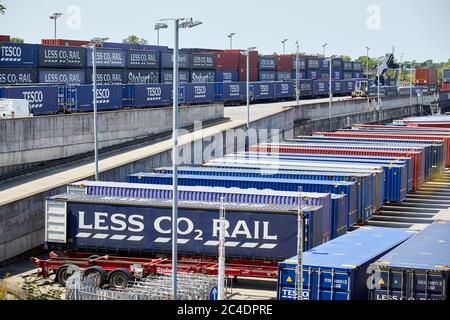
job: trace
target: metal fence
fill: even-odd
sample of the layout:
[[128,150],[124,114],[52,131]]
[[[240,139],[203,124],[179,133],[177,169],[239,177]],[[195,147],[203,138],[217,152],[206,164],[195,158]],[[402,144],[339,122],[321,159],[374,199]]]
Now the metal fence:
[[[97,278],[89,276],[85,278],[79,271],[68,279],[66,286],[65,299],[68,300],[172,300],[172,287],[171,277],[163,275],[149,277],[139,280],[130,281],[126,289],[103,288],[99,288]],[[179,273],[177,279],[178,299],[183,300],[210,300],[211,291],[217,290],[217,277],[199,274],[183,274]]]

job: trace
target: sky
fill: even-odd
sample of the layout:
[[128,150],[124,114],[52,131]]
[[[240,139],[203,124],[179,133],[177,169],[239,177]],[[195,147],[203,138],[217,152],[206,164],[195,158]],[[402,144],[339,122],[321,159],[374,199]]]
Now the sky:
[[[153,29],[154,24],[162,18],[191,17],[204,23],[192,29],[180,30],[180,47],[225,49],[229,47],[228,33],[235,32],[233,47],[242,49],[254,46],[263,54],[282,53],[282,40],[287,38],[286,53],[295,51],[295,41],[299,40],[301,51],[309,54],[322,53],[322,44],[327,43],[326,54],[350,55],[353,59],[366,54],[366,46],[370,47],[370,56],[379,57],[395,48],[396,58],[404,53],[403,60],[423,61],[429,59],[439,62],[450,59],[450,38],[448,33],[450,29],[450,0],[284,0],[279,1],[267,0],[131,0],[124,1],[109,0],[0,0],[7,8],[6,14],[0,17],[0,33],[22,38],[29,43],[39,43],[41,38],[54,38],[54,26],[49,17],[54,11],[65,14],[58,20],[57,37],[65,39],[90,39],[96,37],[108,37],[113,42],[120,42],[130,34],[145,38],[152,44],[156,44],[156,33]],[[173,25],[160,32],[160,44],[173,47]]]

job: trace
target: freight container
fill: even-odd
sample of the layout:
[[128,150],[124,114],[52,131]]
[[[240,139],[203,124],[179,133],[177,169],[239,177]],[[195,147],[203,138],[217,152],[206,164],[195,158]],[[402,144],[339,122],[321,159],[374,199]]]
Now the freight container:
[[32,69],[21,68],[23,69],[4,69],[0,68],[0,85],[21,84],[27,84],[34,83],[38,82],[37,76],[37,72]]
[[416,151],[404,151],[388,150],[366,149],[352,148],[332,147],[328,146],[324,148],[323,147],[297,146],[266,145],[265,145],[256,146],[250,147],[250,151],[257,152],[270,152],[283,153],[326,154],[362,155],[367,156],[392,156],[411,157],[413,160],[413,190],[417,190],[422,184],[424,180],[424,170],[423,153]]
[[233,52],[229,52],[226,51],[222,52],[217,52],[215,53],[216,59],[216,69],[219,70],[238,70],[239,68],[240,53],[239,51]]
[[[298,74],[298,79],[307,79],[307,71],[299,71]],[[292,80],[295,80],[296,78],[296,71],[294,71],[296,70],[292,71],[291,76]]]
[[316,96],[324,96],[329,95],[329,81],[319,80],[317,80],[313,82],[313,95]]
[[[281,55],[277,55],[277,70],[280,71],[290,71],[295,70],[295,55],[289,54],[285,54]],[[302,58],[304,59],[299,59],[299,65],[300,69],[305,69],[306,67],[306,58]],[[303,68],[301,67],[304,62],[305,66]]]
[[443,72],[443,82],[450,82],[450,69],[444,69]]
[[222,83],[220,86],[221,90],[220,95],[220,100],[224,102],[235,101],[244,101],[246,98],[246,84],[241,82],[234,82],[230,83]]
[[314,81],[309,79],[301,79],[303,80],[299,80],[300,94],[301,97],[311,97],[314,95],[313,90]]
[[216,63],[215,54],[211,53],[193,53],[195,52],[191,53],[191,61],[190,65],[191,69],[208,70],[214,70],[216,67]]
[[275,90],[274,83],[268,82],[254,82],[256,83],[252,83],[253,93],[253,100],[270,100],[274,99],[275,95]]
[[[298,191],[300,187],[306,192],[315,192],[341,194],[346,194],[348,198],[349,213],[346,222],[348,228],[357,223],[358,197],[356,183],[352,182],[314,180],[273,179],[267,178],[247,177],[243,178],[239,177],[231,177],[216,175],[206,176],[184,175],[178,175],[178,181],[179,185],[196,186],[223,187],[249,189],[269,189],[283,191]],[[142,173],[136,176],[130,175],[128,181],[135,183],[158,184],[172,184],[172,175],[166,174]],[[324,226],[327,230],[331,229],[331,217],[325,221],[330,221]]]
[[264,82],[271,81],[277,81],[277,71],[259,71],[259,81],[266,81]]
[[235,82],[239,81],[239,75],[237,70],[218,70],[215,72],[215,76],[216,82]]
[[[90,250],[117,253],[170,253],[172,248],[170,240],[172,208],[172,200],[144,199],[107,197],[80,195],[62,195],[46,199],[46,224],[45,241],[50,248],[60,248],[76,250]],[[226,219],[228,227],[226,235],[227,257],[247,258],[277,261],[296,253],[297,221],[297,207],[291,206],[273,205],[268,208],[266,204],[245,204],[224,203],[227,212]],[[179,233],[178,254],[185,254],[217,256],[219,239],[219,220],[220,202],[179,201],[178,205]],[[322,207],[305,207],[304,211],[315,211]],[[53,217],[61,220],[56,223]]]
[[343,60],[340,58],[333,58],[332,61],[332,69],[337,69],[341,71],[342,71],[344,66],[343,64]]
[[55,46],[51,46],[38,45],[38,62],[39,68],[64,68],[69,69],[86,68],[86,49],[81,47]]
[[[78,85],[76,86],[69,86],[59,87],[58,98],[58,104],[62,110],[72,112],[82,112],[93,111],[93,85]],[[121,108],[123,104],[123,94],[122,85],[98,85],[96,90],[97,108],[100,111],[113,110]]]
[[129,50],[127,53],[127,69],[159,69],[160,63],[160,51],[135,50]]
[[[259,72],[258,71],[258,67],[250,67],[249,70],[249,81],[253,82],[258,81]],[[247,77],[246,73],[247,71],[246,67],[240,67],[239,70],[239,81],[246,81]]]
[[[252,68],[258,69],[258,65],[259,59],[258,51],[250,51],[249,54],[249,66]],[[236,50],[239,52],[239,66],[240,68],[248,66],[247,65],[247,53],[240,50]],[[226,50],[226,52],[234,52],[234,50]]]
[[310,70],[318,70],[320,69],[319,58],[317,57],[313,57],[309,56],[308,58],[307,56],[307,69]]
[[192,83],[185,83],[184,86],[185,99],[184,104],[206,104],[214,101],[215,87],[213,83],[196,84]]
[[[161,69],[173,69],[173,53],[171,52],[162,52],[161,55]],[[179,53],[178,59],[178,63],[179,69],[190,69],[191,55],[188,53]]]
[[143,70],[132,69],[128,70],[124,70],[124,82],[130,84],[141,84],[160,83],[159,75],[159,70]]
[[[413,236],[413,232],[403,229],[376,227],[362,227],[356,230],[304,253],[302,258],[303,266],[303,285],[302,300],[366,300],[369,296],[369,290],[367,286],[368,271],[370,271],[369,265],[377,259]],[[296,275],[297,257],[293,257],[279,264],[277,288],[277,300],[297,300],[296,285]]]
[[[118,69],[120,70],[112,69],[100,69],[96,70],[96,78],[97,84],[103,84],[107,85],[114,84],[122,84],[126,83],[125,75],[124,70]],[[86,71],[87,75],[87,79],[86,80],[88,84],[94,83],[93,82],[93,72],[91,68]]]
[[426,85],[433,84],[437,84],[438,78],[438,73],[437,69],[429,68],[416,68],[415,71],[415,84],[421,84]]
[[370,288],[370,299],[375,300],[447,300],[449,293],[450,269],[450,221],[438,220],[396,248],[372,263],[370,267],[372,273],[370,277],[372,281]]
[[277,69],[277,57],[275,56],[259,56],[259,70],[271,70],[276,71]]
[[320,76],[320,78],[318,79],[323,80],[328,80],[330,79],[330,75],[329,72],[327,72],[321,71]]
[[0,42],[10,42],[10,36],[8,35],[0,35]]
[[356,71],[355,70],[352,74],[352,78],[354,79],[358,79],[362,78],[362,72]]
[[347,81],[343,81],[344,85],[344,91],[350,94],[351,93],[354,91],[355,87],[355,81],[353,80],[349,81],[348,79]]
[[[449,78],[449,82],[443,82],[441,85],[441,91],[450,91],[450,80]],[[442,100],[444,100],[443,98]]]
[[353,75],[352,72],[344,72],[343,74],[343,78],[344,80],[349,79],[351,79]]
[[324,58],[320,58],[319,61],[320,69],[323,71],[328,71],[329,69],[329,60]]
[[34,68],[37,66],[38,58],[37,45],[31,44],[5,43],[0,43],[0,68]]
[[43,69],[39,69],[38,73],[39,75],[39,83],[43,83],[50,84],[48,83],[59,84],[65,84],[63,85],[72,84],[86,84],[86,70],[67,70],[55,69],[49,70]]
[[[299,68],[298,66],[299,71],[306,71],[307,69],[307,58],[304,56],[299,56],[298,60],[299,62]],[[295,71],[297,67],[296,66],[296,55],[291,55],[292,57],[292,71]],[[286,66],[284,67],[287,69],[290,65],[286,62],[285,61]]]
[[104,42],[102,45],[103,48],[110,49],[114,49],[133,50],[154,51],[159,51],[157,52],[165,51],[163,52],[169,51],[169,48],[166,46],[148,45],[136,44],[120,43]]
[[292,72],[290,71],[277,71],[277,81],[289,81],[291,80]]
[[279,99],[292,99],[294,96],[294,83],[285,81],[283,82],[275,82],[274,85],[274,94],[275,92],[274,98]]
[[18,87],[6,87],[0,88],[0,98],[21,99],[26,99],[30,105],[31,111],[34,116],[42,115],[55,114],[58,112],[58,103],[57,101],[58,91],[57,87],[53,86],[22,86]]
[[[127,64],[127,56],[125,50],[117,49],[110,49],[96,48],[96,68],[125,68]],[[93,64],[92,55],[92,48],[86,49],[86,54],[87,66],[91,68]]]
[[343,61],[343,68],[344,72],[347,71],[347,72],[350,71],[350,72],[353,71],[353,63],[350,61]]
[[[172,84],[173,82],[173,71],[171,70],[161,70],[160,81],[165,84]],[[186,70],[179,70],[179,84],[184,84],[189,82],[190,74],[190,72]]]
[[321,74],[322,74],[320,70],[308,70],[307,73],[307,79],[309,79],[316,80],[321,78]]
[[215,71],[213,70],[191,70],[190,74],[190,78],[192,83],[206,83],[215,82]]
[[60,39],[41,39],[41,44],[44,45],[63,46],[71,46],[80,47],[82,46],[89,45],[91,42],[87,40],[80,40]]
[[172,85],[168,84],[135,84],[131,85],[123,85],[123,105],[131,107],[139,107],[164,106],[172,104]]
[[340,70],[332,70],[332,79],[336,80],[340,80],[343,79],[343,72]]
[[[206,176],[243,177],[253,177],[258,178],[281,179],[308,180],[343,181],[357,182],[356,186],[357,190],[358,204],[358,216],[361,221],[365,222],[371,217],[373,212],[376,211],[376,205],[373,201],[372,194],[378,191],[377,186],[373,185],[373,176],[369,173],[351,175],[326,171],[320,172],[317,171],[312,173],[297,171],[285,171],[279,170],[271,172],[269,170],[266,172],[262,169],[205,167],[181,167],[177,172],[183,175]],[[172,174],[173,171],[169,167],[164,167],[153,170],[157,173]],[[134,176],[132,180],[128,180],[131,182],[138,182]],[[146,174],[137,174],[141,176]]]
[[[323,209],[315,211],[321,216],[313,217],[307,217],[308,225],[315,223],[314,228],[308,228],[311,232],[309,236],[304,238],[314,238],[314,241],[307,241],[310,247],[316,246],[323,243],[323,223],[324,215],[331,210],[331,198],[329,194],[307,193],[302,193],[301,199],[298,193],[290,193],[268,190],[246,190],[234,188],[199,187],[179,186],[179,200],[210,202],[220,202],[223,197],[223,202],[232,203],[264,204],[268,207],[282,205],[298,206],[300,203],[302,207],[311,206],[319,206]],[[81,181],[68,185],[66,193],[73,194],[120,197],[137,198],[166,199],[168,200],[172,199],[172,188],[168,185],[159,185],[127,183],[86,181]],[[341,205],[341,201],[335,201],[337,206]],[[345,214],[341,217],[336,217],[345,219]],[[334,209],[338,212],[342,209]]]
[[342,95],[346,93],[344,86],[342,81],[332,81],[332,91],[333,95]]
[[353,67],[353,71],[356,72],[361,72],[363,71],[361,62],[355,61],[352,63]]

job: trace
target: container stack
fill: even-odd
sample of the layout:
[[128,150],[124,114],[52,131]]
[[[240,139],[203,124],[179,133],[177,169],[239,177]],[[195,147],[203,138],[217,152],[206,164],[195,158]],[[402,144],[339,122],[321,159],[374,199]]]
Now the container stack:
[[[258,66],[259,60],[258,55],[258,51],[250,51],[249,54],[249,81],[254,82],[258,81]],[[239,81],[246,81],[247,79],[247,57],[246,53],[245,53],[240,50],[229,50],[229,52],[237,51],[239,55]]]
[[268,81],[276,81],[279,79],[283,79],[283,75],[288,71],[280,71],[278,77],[277,66],[277,57],[275,56],[259,56],[259,81],[267,82]]
[[441,88],[441,91],[450,91],[450,69],[444,69],[443,72],[443,76]]

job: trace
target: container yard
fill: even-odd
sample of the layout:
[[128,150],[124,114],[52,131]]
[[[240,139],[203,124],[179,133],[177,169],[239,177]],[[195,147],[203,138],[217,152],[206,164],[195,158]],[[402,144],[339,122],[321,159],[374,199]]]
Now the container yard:
[[[296,307],[309,301],[362,301],[380,305],[381,300],[449,300],[450,274],[449,237],[450,223],[450,62],[436,62],[432,46],[421,64],[420,51],[399,54],[406,40],[398,38],[394,48],[352,40],[363,52],[352,52],[348,35],[331,41],[315,49],[309,46],[322,36],[321,27],[295,42],[280,36],[280,43],[265,29],[253,30],[250,44],[236,18],[228,38],[229,46],[216,42],[223,20],[214,13],[192,18],[162,19],[145,5],[146,21],[153,21],[156,41],[131,34],[121,42],[124,25],[105,22],[111,38],[92,38],[85,33],[88,25],[73,30],[57,22],[70,14],[56,12],[52,15],[53,39],[40,29],[25,31],[21,26],[5,28],[0,37],[0,300],[172,300],[189,301],[185,308],[202,300],[240,301],[259,300],[262,307],[271,302]],[[1,19],[21,15],[20,4],[0,4]],[[288,38],[303,22],[293,27],[288,11],[285,19],[277,18]],[[137,12],[129,28],[146,30]],[[260,8],[254,7],[250,24],[261,24]],[[357,22],[341,19],[348,29]],[[99,34],[91,20],[89,33]],[[185,17],[181,3],[175,10]],[[198,8],[199,16],[210,9]]]

